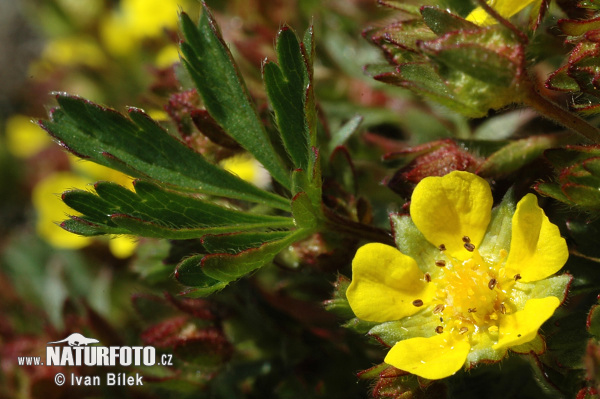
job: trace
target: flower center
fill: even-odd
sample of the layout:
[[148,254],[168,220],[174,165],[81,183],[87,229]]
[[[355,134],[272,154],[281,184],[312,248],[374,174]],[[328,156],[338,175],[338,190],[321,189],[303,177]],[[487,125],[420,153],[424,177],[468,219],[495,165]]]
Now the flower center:
[[499,260],[494,262],[484,259],[466,236],[465,247],[469,245],[468,250],[474,254],[469,260],[461,261],[449,256],[441,255],[444,259],[436,260],[436,265],[442,268],[442,274],[436,281],[438,288],[434,302],[433,314],[440,319],[440,324],[436,329],[437,334],[446,331],[470,335],[482,332],[486,332],[494,334],[498,333],[498,321],[501,316],[512,310],[509,301],[515,279],[504,275],[504,270],[501,266],[507,254],[506,250],[501,250]]

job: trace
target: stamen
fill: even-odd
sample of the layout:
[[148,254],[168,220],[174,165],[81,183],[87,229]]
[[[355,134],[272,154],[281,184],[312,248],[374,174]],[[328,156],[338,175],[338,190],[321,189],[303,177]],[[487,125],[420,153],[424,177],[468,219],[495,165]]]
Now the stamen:
[[437,314],[443,312],[444,308],[445,310],[445,305],[441,304],[438,304],[433,310],[433,314]]
[[468,242],[467,242],[464,244],[464,248],[470,252],[473,252],[475,248],[475,247],[472,243]]
[[446,248],[445,244],[440,244],[439,247],[438,247],[440,251],[445,251],[446,249]]
[[500,311],[502,314],[506,314],[506,308],[504,304],[501,304],[500,307]]
[[435,332],[439,334],[443,333],[443,326],[438,326],[435,328]]
[[431,275],[429,273],[425,273],[424,277],[425,281],[429,283],[430,281],[431,283]]
[[477,309],[475,308],[469,308],[468,311],[468,313],[473,313],[477,312]]
[[460,327],[459,334],[466,334],[464,333],[468,332],[468,328],[466,327],[462,327],[461,329]]
[[497,280],[494,278],[493,278],[489,281],[488,286],[488,287],[491,291],[492,290],[496,287],[497,283]]
[[517,337],[521,337],[523,335],[519,334],[518,333]]
[[439,321],[443,323],[443,317],[438,318],[441,320]]
[[435,262],[436,266],[440,267],[444,267],[446,264],[447,263],[443,260],[436,260]]
[[466,243],[470,243],[470,241],[471,241],[469,236],[463,236],[462,241]]
[[520,274],[516,274],[514,277],[514,280],[517,281],[521,279],[522,278]]
[[414,300],[412,303],[415,307],[419,307],[423,306],[423,301],[420,299],[416,299],[418,300]]

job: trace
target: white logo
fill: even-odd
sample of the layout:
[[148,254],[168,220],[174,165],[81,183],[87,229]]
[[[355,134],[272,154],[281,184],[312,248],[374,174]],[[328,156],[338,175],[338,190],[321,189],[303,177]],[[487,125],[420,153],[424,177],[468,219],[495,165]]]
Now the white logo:
[[77,333],[73,333],[66,338],[62,340],[58,341],[48,342],[48,344],[54,344],[66,342],[71,346],[86,346],[89,344],[99,343],[99,341],[95,339],[87,338],[81,334]]

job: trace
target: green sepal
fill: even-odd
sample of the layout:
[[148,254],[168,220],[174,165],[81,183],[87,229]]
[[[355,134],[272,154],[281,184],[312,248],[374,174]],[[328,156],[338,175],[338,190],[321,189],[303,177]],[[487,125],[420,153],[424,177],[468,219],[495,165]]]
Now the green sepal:
[[270,172],[272,177],[288,189],[290,185],[290,178],[288,169],[269,139],[266,131],[259,118],[255,108],[251,101],[244,82],[237,68],[229,50],[223,39],[216,23],[207,7],[203,4],[203,10],[198,26],[193,23],[186,13],[180,13],[180,19],[181,27],[186,41],[180,45],[185,58],[183,62],[191,76],[210,114],[228,134],[250,153]]
[[283,238],[291,233],[288,231],[254,231],[250,232],[241,232],[221,234],[209,234],[202,237],[202,244],[208,253],[221,253],[236,254],[245,250],[258,247],[263,243],[270,242]]
[[444,259],[443,252],[430,243],[417,228],[409,215],[391,214],[390,217],[394,239],[397,247],[402,253],[409,256],[414,259],[421,270],[425,273],[429,273],[433,276],[439,273],[439,267],[435,266],[435,260]]
[[227,286],[229,282],[223,282],[212,278],[206,275],[200,266],[200,261],[204,255],[196,255],[188,258],[179,263],[175,271],[175,278],[181,283],[187,286],[196,287],[193,291],[193,296],[206,296],[212,293],[220,290]]
[[479,253],[486,255],[486,260],[493,263],[500,261],[500,252],[503,248],[507,253],[510,249],[512,230],[512,219],[516,209],[513,190],[509,189],[500,204],[492,210],[491,219],[486,232],[479,247]]
[[541,335],[537,334],[533,340],[523,344],[515,346],[510,347],[510,350],[515,353],[522,354],[528,354],[532,353],[536,355],[542,355],[546,350],[546,343]]
[[207,276],[220,281],[227,282],[233,281],[271,262],[279,252],[293,243],[307,237],[311,233],[302,229],[298,229],[282,239],[265,243],[256,248],[251,248],[234,255],[230,254],[217,254],[207,255],[203,257],[199,265]]
[[269,99],[275,113],[275,117],[281,137],[286,149],[296,168],[305,169],[308,165],[308,158],[310,146],[310,135],[305,114],[305,94],[310,83],[308,73],[297,37],[291,28],[284,26],[279,33],[276,46],[279,65],[268,61],[263,67],[263,78]]
[[368,334],[375,337],[381,342],[390,347],[400,341],[412,338],[421,337],[427,338],[436,335],[435,329],[440,323],[438,317],[432,313],[433,306],[420,312],[412,316],[409,316],[397,321],[384,322],[375,326],[369,330]]
[[332,298],[324,302],[323,304],[326,310],[331,312],[344,319],[350,319],[355,317],[354,313],[351,308],[347,299],[346,292],[351,282],[351,280],[344,276],[340,275],[334,285],[334,290]]
[[570,274],[566,273],[561,275],[546,278],[535,282],[527,283],[523,283],[519,282],[515,283],[515,288],[513,296],[513,301],[517,306],[518,309],[524,307],[526,301],[530,299],[552,297],[556,297],[562,302],[565,300],[568,290],[573,278]]
[[51,112],[51,120],[40,121],[40,125],[59,141],[63,146],[76,155],[135,177],[145,178],[181,191],[198,192],[214,195],[262,203],[280,209],[289,209],[289,202],[284,198],[260,189],[215,165],[211,164],[200,155],[170,135],[147,115],[138,109],[130,108],[129,113],[131,120],[114,110],[106,108],[80,98],[58,93],[56,97],[60,107]]

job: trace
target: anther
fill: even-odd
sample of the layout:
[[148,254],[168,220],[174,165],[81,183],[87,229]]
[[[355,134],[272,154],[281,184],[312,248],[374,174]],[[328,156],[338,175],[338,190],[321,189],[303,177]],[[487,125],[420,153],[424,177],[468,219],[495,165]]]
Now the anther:
[[446,248],[445,244],[440,244],[439,247],[438,247],[440,251],[445,251],[446,249]]
[[435,262],[436,266],[440,267],[444,267],[446,264],[447,263],[443,260],[436,260]]
[[443,333],[443,326],[438,326],[435,328],[435,332],[439,334]]
[[419,299],[415,300],[411,303],[416,307],[420,307],[423,306],[423,301]]
[[520,274],[516,274],[514,277],[514,280],[517,281],[521,279],[522,278]]
[[502,314],[506,314],[506,308],[504,304],[501,304],[500,307],[500,311]]
[[475,308],[469,308],[468,311],[468,313],[473,313],[477,312],[477,309]]
[[469,236],[463,236],[462,239],[462,241],[466,243],[470,243],[470,241],[471,241]]
[[433,314],[437,314],[443,312],[443,311],[445,308],[446,307],[442,304],[438,304],[433,310]]
[[518,333],[517,337],[521,337],[523,335],[519,334]]
[[431,283],[431,275],[429,273],[425,273],[424,277],[425,281],[429,283],[430,281]]
[[443,317],[438,318],[441,320],[439,321],[443,323]]
[[462,327],[461,329],[460,327],[459,334],[466,334],[464,333],[468,332],[468,328],[466,327]]
[[464,244],[464,248],[470,252],[473,252],[475,248],[475,247],[472,243],[468,242],[467,242]]
[[492,290],[496,287],[497,283],[497,280],[494,278],[493,278],[489,281],[488,286],[488,287],[491,291]]

